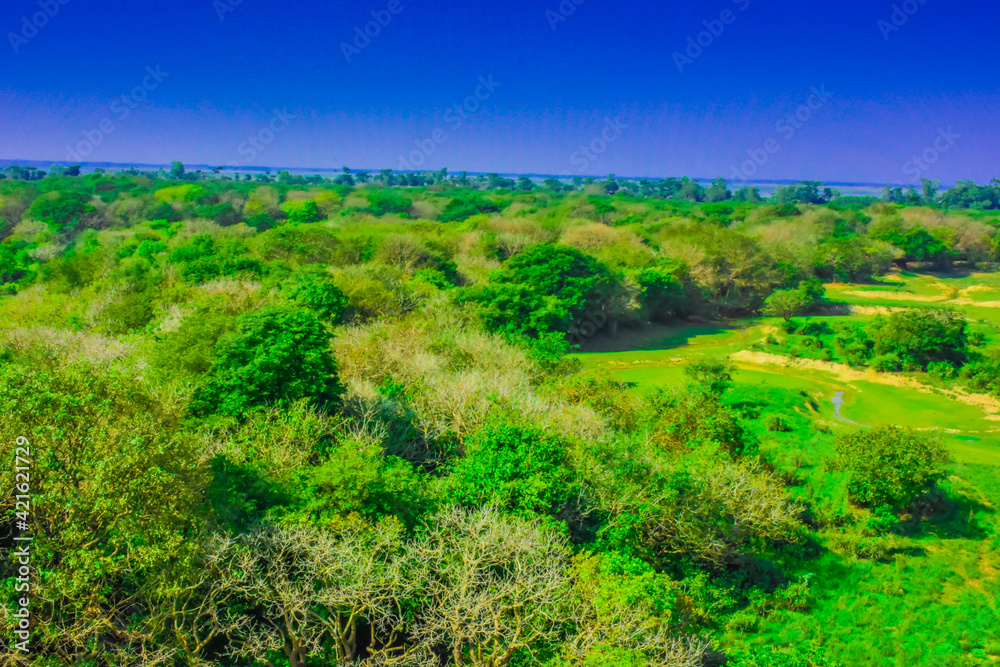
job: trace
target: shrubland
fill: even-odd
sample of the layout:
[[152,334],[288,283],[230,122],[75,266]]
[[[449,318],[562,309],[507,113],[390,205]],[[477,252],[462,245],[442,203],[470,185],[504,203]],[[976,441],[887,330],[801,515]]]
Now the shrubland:
[[[500,177],[400,184],[391,172],[358,183],[347,172],[334,183],[282,174],[276,182],[172,181],[135,173],[0,182],[0,443],[9,462],[19,435],[32,442],[34,653],[38,664],[595,666],[806,665],[858,664],[809,640],[764,647],[752,637],[769,622],[805,623],[816,607],[810,572],[851,572],[891,555],[898,528],[958,505],[949,492],[949,459],[935,441],[901,428],[860,430],[836,437],[816,424],[809,397],[735,385],[731,366],[711,360],[689,365],[685,380],[669,388],[631,386],[583,367],[567,353],[587,341],[721,317],[780,316],[789,335],[814,340],[836,358],[889,371],[925,372],[996,391],[998,357],[956,312],[933,308],[895,312],[840,330],[797,318],[826,311],[823,281],[873,279],[899,263],[985,266],[997,260],[997,221],[980,212],[834,198],[811,186],[782,192],[769,202],[748,191],[730,201],[724,183],[615,181],[511,191]],[[8,517],[15,508],[13,468],[3,466],[0,504]],[[4,596],[4,631],[13,627],[14,592]],[[8,522],[1,538],[11,548],[14,531]],[[976,664],[951,656],[938,664]]]

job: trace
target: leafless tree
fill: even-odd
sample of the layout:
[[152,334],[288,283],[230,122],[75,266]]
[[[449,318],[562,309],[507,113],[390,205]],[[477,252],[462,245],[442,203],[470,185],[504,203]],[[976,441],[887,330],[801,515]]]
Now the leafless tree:
[[401,639],[407,627],[402,614],[405,599],[414,594],[422,579],[405,553],[401,525],[387,520],[373,527],[357,527],[332,532],[309,526],[265,526],[237,538],[218,538],[209,563],[218,573],[211,590],[213,598],[229,600],[229,605],[218,610],[220,624],[231,641],[230,653],[272,666],[271,656],[282,651],[292,667],[304,666],[309,655],[320,650],[325,640],[332,640],[338,661],[346,664],[358,660],[364,647],[358,642],[361,624],[371,626],[373,662],[385,665],[406,661],[418,647],[404,648]]
[[420,623],[414,627],[414,637],[428,649],[445,649],[450,655],[450,664],[455,666],[500,667],[508,664],[514,653],[520,650],[532,651],[560,639],[560,629],[566,620],[567,598],[571,581],[568,574],[569,548],[562,537],[527,520],[504,514],[492,508],[469,511],[454,508],[439,513],[424,539],[414,545],[414,549],[427,568],[427,608],[422,611]]

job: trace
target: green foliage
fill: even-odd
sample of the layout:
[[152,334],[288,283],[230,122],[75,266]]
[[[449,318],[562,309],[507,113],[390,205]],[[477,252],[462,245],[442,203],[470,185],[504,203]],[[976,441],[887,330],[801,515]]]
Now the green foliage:
[[[848,427],[831,413],[831,392],[847,384],[841,417],[875,425],[899,420],[923,427],[978,408],[948,402],[963,389],[1000,392],[994,277],[981,272],[1000,256],[1000,221],[982,211],[899,210],[938,199],[934,184],[881,202],[829,197],[818,184],[802,184],[765,203],[759,192],[683,179],[579,179],[573,184],[447,174],[342,173],[335,180],[284,173],[234,181],[178,169],[173,183],[150,171],[46,178],[21,168],[0,188],[0,451],[0,507],[13,511],[12,443],[22,433],[33,439],[34,564],[34,652],[38,664],[123,665],[166,659],[179,664],[383,664],[414,650],[403,662],[466,661],[500,646],[492,665],[570,667],[729,664],[750,667],[904,664],[962,667],[996,656],[996,487],[988,423],[959,434],[941,433],[958,460],[945,479],[942,448],[919,433],[873,429],[835,438]],[[810,378],[807,363],[785,368],[738,356],[742,374],[711,353],[731,354],[748,346],[771,353],[930,374],[876,390],[847,378]],[[872,285],[828,286],[839,299],[822,318],[790,320],[823,300],[821,281],[868,281],[907,261],[980,263],[972,276],[895,274]],[[962,314],[931,308],[883,315],[841,314],[846,303],[898,308],[938,291],[945,282]],[[682,325],[678,318],[744,317],[763,312],[790,318],[774,335],[769,322]],[[590,349],[628,349],[615,356],[565,355],[572,342]]]
[[885,505],[898,510],[905,508],[934,485],[945,473],[944,465],[950,460],[947,452],[931,439],[918,433],[893,426],[852,432],[839,437],[837,441],[837,466],[848,473],[851,497],[856,502],[877,507]]
[[0,243],[0,284],[17,281],[25,275],[27,267],[31,260],[27,253],[28,246],[27,242],[12,242],[8,239]]
[[201,284],[221,277],[246,273],[259,276],[263,273],[263,263],[258,259],[247,256],[247,246],[239,239],[231,239],[219,245],[211,235],[201,234],[192,237],[184,243],[176,247],[170,257],[171,261],[180,265],[181,274],[186,281],[195,284]]
[[169,186],[156,191],[155,195],[157,199],[165,203],[177,203],[194,202],[201,198],[205,193],[205,189],[199,185],[193,184],[182,184],[184,185]]
[[474,434],[465,444],[465,454],[451,466],[446,485],[446,498],[450,502],[472,507],[487,505],[495,505],[505,509],[555,515],[568,508],[573,501],[578,488],[568,464],[566,443],[535,428],[495,421]]
[[765,301],[761,313],[771,316],[779,316],[788,321],[794,316],[802,314],[815,307],[822,299],[824,295],[824,288],[816,281],[807,281],[800,284],[798,288],[793,290],[778,290],[771,294]]
[[[143,653],[143,638],[130,630],[150,619],[164,592],[163,582],[184,583],[182,571],[195,547],[190,538],[199,521],[205,480],[198,468],[196,440],[178,431],[178,414],[153,390],[120,373],[82,365],[50,370],[0,363],[0,454],[6,462],[0,473],[6,491],[0,496],[6,510],[14,511],[15,447],[26,446],[29,453],[18,452],[30,472],[19,479],[30,489],[31,565],[30,594],[49,603],[32,606],[32,651],[41,656],[61,655],[67,661],[98,665],[112,655],[135,657]],[[11,553],[12,541],[4,549]]]
[[603,313],[605,308],[604,301],[612,292],[615,282],[609,271],[595,259],[573,248],[543,244],[529,248],[511,258],[491,279],[491,284],[474,296],[482,305],[481,313],[488,327],[495,331],[513,335],[534,338],[550,333],[569,333],[573,326],[582,324],[588,315]]
[[892,313],[889,317],[878,316],[866,329],[873,346],[872,355],[891,355],[899,359],[905,369],[916,368],[926,370],[931,363],[938,362],[949,364],[956,367],[963,365],[968,359],[968,333],[965,317],[954,311],[939,309],[909,309]]
[[288,289],[291,299],[299,306],[316,314],[322,321],[335,325],[342,323],[349,306],[348,298],[344,293],[327,274],[311,272],[299,274],[291,283]]
[[152,365],[165,377],[173,377],[184,374],[194,377],[204,374],[211,368],[217,342],[234,327],[233,315],[206,308],[188,314],[177,329],[158,336],[151,354]]
[[386,456],[378,448],[347,440],[330,452],[326,460],[310,470],[306,479],[308,497],[302,509],[318,521],[346,514],[356,513],[373,520],[392,514],[411,526],[428,508],[421,479],[410,463],[398,457]]
[[323,409],[333,408],[343,390],[337,377],[337,365],[329,352],[330,335],[314,314],[289,308],[269,307],[260,311],[244,314],[237,319],[234,331],[219,341],[206,383],[197,393],[192,402],[193,413],[202,415],[215,414],[239,417],[252,407],[274,404],[285,404],[304,398]]
[[494,213],[501,211],[500,206],[483,198],[471,194],[466,196],[456,197],[447,203],[437,219],[441,222],[462,222],[474,215]]
[[650,319],[654,321],[667,322],[690,311],[691,307],[689,292],[678,270],[658,266],[645,269],[635,277],[642,291],[643,306]]
[[29,217],[40,221],[47,225],[55,233],[71,233],[78,227],[85,215],[95,210],[89,203],[89,198],[85,195],[79,193],[67,191],[61,191],[36,198],[25,215]]
[[961,371],[961,377],[967,380],[975,389],[988,390],[1000,395],[1000,346],[993,346],[988,349],[973,362],[963,367]]
[[315,201],[310,199],[304,200],[292,200],[284,202],[281,206],[281,210],[288,216],[288,221],[293,224],[299,224],[316,222],[323,219]]
[[242,216],[231,204],[224,203],[209,204],[197,206],[195,210],[198,216],[212,220],[223,227],[235,225],[242,221]]
[[364,194],[369,203],[368,210],[375,216],[380,217],[390,213],[401,215],[406,214],[409,210],[413,203],[411,199],[402,195],[395,191],[386,189],[378,189],[374,190],[370,190]]

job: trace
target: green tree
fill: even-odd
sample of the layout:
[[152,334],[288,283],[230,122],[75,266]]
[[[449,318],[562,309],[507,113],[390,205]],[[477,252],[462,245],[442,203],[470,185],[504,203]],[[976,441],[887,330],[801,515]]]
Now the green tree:
[[77,228],[88,213],[94,212],[94,207],[89,204],[89,197],[80,193],[65,191],[59,191],[41,196],[35,199],[25,215],[44,223],[53,231],[59,233],[71,233]]
[[[121,372],[79,364],[53,370],[30,369],[15,363],[0,363],[0,455],[5,463],[0,468],[0,509],[13,521],[15,484],[30,478],[31,559],[31,650],[34,655],[73,664],[105,664],[116,659],[133,665],[161,649],[163,638],[150,633],[170,609],[163,596],[187,584],[182,572],[196,550],[206,478],[195,439],[180,432],[177,405]],[[15,447],[25,447],[30,471],[15,482]],[[13,542],[7,541],[3,549],[10,555]]]
[[776,290],[765,301],[761,312],[765,315],[772,316],[780,316],[786,321],[790,320],[793,316],[801,314],[816,306],[824,296],[825,290],[819,281],[803,281],[797,289]]
[[329,275],[311,272],[300,274],[291,284],[289,288],[289,295],[296,304],[314,313],[323,321],[333,325],[341,324],[350,305],[347,297],[344,293],[333,281]]
[[709,188],[705,192],[705,201],[712,203],[715,202],[720,202],[728,200],[732,197],[732,193],[728,188],[725,179],[720,177],[714,180]]
[[249,408],[271,404],[285,404],[306,398],[316,406],[326,409],[336,403],[343,390],[337,376],[338,367],[329,350],[330,334],[313,313],[290,308],[268,307],[241,316],[237,319],[234,331],[219,341],[207,381],[194,396],[192,407],[194,413],[204,415],[215,413],[231,416],[243,416]]
[[179,161],[172,161],[169,175],[171,179],[178,180],[185,178],[185,167],[183,163]]
[[335,517],[356,513],[375,521],[392,514],[411,526],[426,508],[422,481],[411,463],[399,457],[385,455],[379,447],[346,440],[317,466],[309,469],[306,479],[307,499],[303,510],[316,521],[328,521]]
[[681,315],[689,310],[692,305],[679,267],[657,266],[644,269],[636,276],[636,280],[642,290],[641,299],[645,313],[651,321],[667,322]]
[[605,314],[605,302],[613,290],[615,282],[608,269],[594,258],[571,247],[541,244],[530,247],[509,259],[493,278],[490,285],[475,295],[482,305],[482,314],[489,328],[499,332],[536,338],[546,333],[568,333],[571,327]]
[[898,359],[905,368],[927,369],[928,364],[935,362],[945,362],[957,367],[963,365],[969,358],[968,348],[969,338],[965,316],[955,311],[933,308],[909,309],[896,312],[887,317],[877,316],[867,327],[867,334],[873,345],[873,354],[877,356],[892,355]]
[[938,443],[924,435],[895,426],[889,426],[855,431],[838,437],[836,447],[838,466],[847,472],[850,496],[857,503],[874,506],[888,506],[897,510],[907,507],[945,475],[945,466],[949,461],[949,455]]
[[281,204],[281,209],[288,217],[289,222],[293,224],[302,224],[316,222],[322,219],[322,216],[315,201],[311,199],[303,200],[290,200]]
[[412,205],[412,200],[394,191],[382,189],[368,191],[365,195],[369,203],[368,210],[375,216],[380,217],[389,213],[393,213],[401,215],[407,213]]
[[465,444],[465,455],[453,464],[447,483],[447,497],[449,502],[471,507],[491,504],[506,509],[551,514],[557,514],[569,506],[578,490],[568,463],[566,445],[557,438],[536,428],[500,422],[493,422],[474,434]]

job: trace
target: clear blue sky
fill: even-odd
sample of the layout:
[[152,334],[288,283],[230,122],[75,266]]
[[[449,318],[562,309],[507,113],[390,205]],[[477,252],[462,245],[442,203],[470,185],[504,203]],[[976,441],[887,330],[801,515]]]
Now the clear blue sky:
[[[980,0],[843,0],[833,4],[763,0],[715,0],[710,2],[509,0],[501,3],[406,0],[8,0],[0,10],[0,158],[67,160],[69,147],[92,146],[83,160],[160,163],[178,158],[188,163],[313,167],[400,168],[400,156],[420,160],[420,168],[476,171],[906,182],[918,174],[951,181],[1000,177],[1000,7]],[[343,46],[378,13],[388,25],[346,57]],[[678,66],[691,38],[708,45]],[[464,120],[453,111],[456,104],[475,108]],[[812,87],[826,90],[828,100],[809,99]],[[798,110],[806,121],[778,125]],[[925,151],[933,164],[912,162]],[[751,170],[750,155],[767,162]]]

